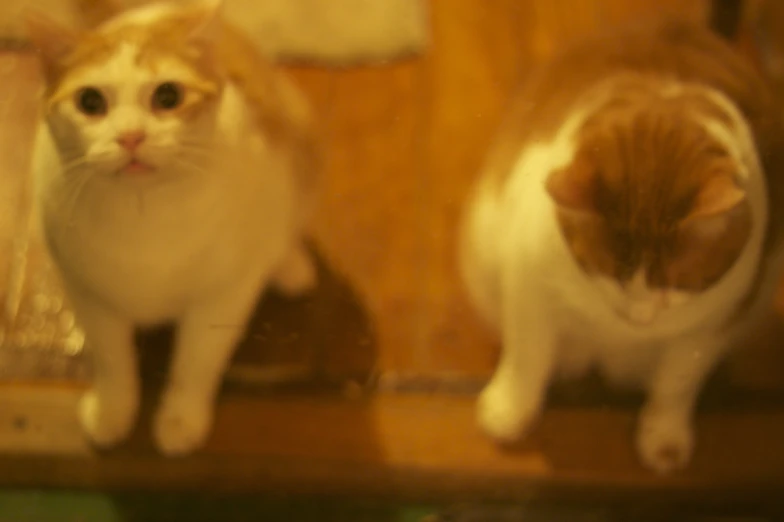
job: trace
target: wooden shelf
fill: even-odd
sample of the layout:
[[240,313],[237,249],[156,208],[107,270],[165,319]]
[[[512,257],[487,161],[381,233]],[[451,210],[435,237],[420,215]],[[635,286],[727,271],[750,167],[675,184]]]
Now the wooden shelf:
[[[380,67],[339,70],[289,67],[324,122],[328,153],[327,191],[314,235],[324,254],[323,272],[332,271],[316,295],[296,303],[262,302],[259,319],[251,328],[252,350],[241,351],[230,379],[253,381],[260,365],[306,363],[322,381],[362,380],[377,372],[386,377],[423,379],[417,393],[389,393],[358,399],[311,393],[269,394],[229,392],[222,399],[213,436],[205,450],[185,459],[166,460],[155,453],[149,439],[149,414],[144,417],[134,438],[122,449],[98,454],[85,443],[75,417],[79,386],[51,383],[0,383],[0,487],[45,487],[123,490],[342,495],[433,501],[524,500],[541,499],[605,501],[772,504],[784,489],[784,408],[766,403],[712,401],[699,420],[698,452],[688,472],[662,479],[639,467],[632,445],[634,414],[624,401],[576,401],[550,409],[529,441],[515,452],[500,452],[475,427],[472,395],[444,393],[444,377],[457,379],[451,390],[475,390],[493,368],[498,344],[482,330],[464,298],[454,262],[456,220],[517,77],[560,47],[591,30],[668,12],[697,22],[705,18],[707,2],[606,0],[552,3],[516,0],[433,0],[432,7],[432,46],[424,57]],[[8,174],[0,192],[8,204],[19,201],[19,180],[28,159],[20,132],[33,118],[38,80],[32,55],[14,52],[14,64],[0,89],[12,103],[0,133],[0,143],[6,150],[0,169]],[[733,360],[728,372],[733,385],[768,394],[784,390],[783,336],[765,335],[770,347]],[[0,239],[14,237],[16,221],[0,221]],[[153,375],[160,377],[162,365],[155,362]],[[0,266],[4,279],[9,268]]]
[[155,453],[148,437],[149,425],[146,414],[134,439],[119,450],[98,454],[85,443],[74,416],[79,388],[10,385],[0,388],[0,400],[5,405],[0,416],[0,487],[47,487],[116,490],[227,492],[358,496],[391,499],[471,501],[558,499],[561,503],[570,500],[717,503],[773,503],[784,488],[784,412],[773,408],[743,409],[741,413],[706,413],[699,418],[699,446],[693,464],[687,472],[666,478],[656,476],[639,467],[631,445],[634,422],[632,411],[594,408],[554,409],[547,412],[530,440],[517,450],[506,452],[497,449],[475,428],[473,398],[417,395],[388,395],[352,400],[336,396],[227,394],[220,404],[215,431],[206,449],[191,457],[166,460]]

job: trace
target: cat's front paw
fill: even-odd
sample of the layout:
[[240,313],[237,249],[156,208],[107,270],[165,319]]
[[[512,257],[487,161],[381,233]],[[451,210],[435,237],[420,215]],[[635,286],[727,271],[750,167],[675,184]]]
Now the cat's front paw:
[[135,402],[132,398],[122,397],[115,397],[111,399],[101,397],[95,390],[91,390],[83,395],[79,403],[78,414],[83,430],[95,445],[103,448],[107,448],[118,444],[128,437],[133,427],[136,416],[136,407]]
[[188,454],[201,447],[208,437],[212,423],[212,407],[207,404],[181,397],[169,396],[163,402],[156,415],[154,422],[154,439],[157,447],[162,454],[169,456],[180,456]]
[[520,390],[503,382],[491,382],[483,391],[479,397],[477,414],[479,424],[485,433],[501,444],[510,444],[518,441],[524,437],[538,417],[541,409],[541,402],[538,398],[524,397]]
[[691,460],[694,446],[694,434],[690,421],[687,416],[655,411],[643,411],[640,416],[637,437],[637,447],[640,458],[645,466],[661,474],[669,473],[685,468]]

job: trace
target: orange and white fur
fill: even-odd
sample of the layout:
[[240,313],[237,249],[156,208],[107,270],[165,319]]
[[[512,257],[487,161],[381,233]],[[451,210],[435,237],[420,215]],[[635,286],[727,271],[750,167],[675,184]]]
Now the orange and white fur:
[[313,144],[307,108],[296,94],[237,33],[220,21],[216,0],[189,3],[153,4],[119,14],[90,32],[74,32],[37,15],[28,17],[29,34],[40,52],[46,83],[34,156],[37,202],[44,234],[88,343],[95,373],[92,388],[81,400],[79,414],[85,432],[98,446],[111,446],[123,440],[133,428],[139,407],[140,386],[133,336],[134,328],[174,321],[178,329],[169,378],[154,419],[154,441],[165,455],[185,454],[201,446],[211,430],[215,399],[224,371],[261,292],[271,284],[290,294],[308,290],[315,282],[315,268],[303,243],[303,233],[314,197]]
[[666,25],[612,37],[602,37],[567,52],[534,74],[519,93],[470,204],[463,226],[461,261],[465,282],[476,308],[501,335],[502,353],[496,372],[479,398],[479,423],[497,441],[511,442],[525,435],[540,414],[549,383],[557,376],[576,377],[596,368],[613,384],[644,387],[648,396],[639,418],[636,444],[642,463],[664,473],[687,465],[694,447],[693,412],[702,384],[730,347],[765,312],[780,263],[772,249],[776,226],[770,214],[781,183],[774,172],[767,176],[757,142],[764,147],[769,125],[753,119],[773,112],[765,86],[727,47],[700,29]]

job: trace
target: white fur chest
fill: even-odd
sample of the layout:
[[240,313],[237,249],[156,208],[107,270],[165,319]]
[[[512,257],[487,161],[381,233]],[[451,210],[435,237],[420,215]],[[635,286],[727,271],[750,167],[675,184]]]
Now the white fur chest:
[[654,349],[666,346],[676,339],[693,334],[721,331],[727,320],[747,295],[758,271],[767,218],[766,187],[749,136],[741,136],[734,142],[725,137],[729,147],[740,163],[747,166],[742,182],[748,194],[752,209],[753,229],[739,259],[719,283],[700,295],[695,296],[686,304],[663,311],[654,323],[646,325],[635,325],[621,318],[617,312],[624,302],[612,303],[595,282],[579,268],[568,249],[557,222],[554,204],[545,189],[545,182],[553,171],[571,163],[575,149],[571,130],[582,117],[577,113],[563,125],[562,129],[551,141],[529,144],[521,153],[513,173],[498,193],[488,192],[481,197],[495,197],[495,207],[496,217],[489,221],[496,229],[484,231],[486,246],[495,255],[494,270],[501,270],[507,258],[522,260],[520,271],[526,290],[558,325],[564,345],[563,355],[568,358],[569,352],[579,351],[582,359],[588,356],[605,367],[622,360],[621,366],[649,368]]
[[534,144],[523,151],[515,171],[499,201],[501,218],[498,223],[507,223],[505,230],[497,232],[500,242],[496,248],[500,257],[512,255],[507,249],[524,249],[529,263],[530,288],[539,294],[544,306],[552,306],[566,327],[584,329],[581,335],[619,344],[629,344],[658,342],[694,330],[714,328],[723,323],[746,294],[755,277],[759,264],[767,214],[764,181],[758,172],[746,181],[754,212],[754,230],[738,261],[719,283],[685,306],[666,311],[654,324],[644,327],[634,326],[621,319],[594,282],[580,269],[569,252],[557,223],[555,208],[544,187],[544,182],[552,171],[569,162],[574,146],[561,136],[550,143]]

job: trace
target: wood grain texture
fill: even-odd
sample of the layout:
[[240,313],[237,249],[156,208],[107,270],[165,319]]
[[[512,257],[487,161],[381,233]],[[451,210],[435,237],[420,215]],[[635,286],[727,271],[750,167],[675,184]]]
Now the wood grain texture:
[[411,289],[421,287],[422,231],[421,222],[421,183],[422,163],[419,156],[420,147],[416,138],[419,132],[421,66],[416,63],[402,63],[380,68],[361,68],[335,73],[331,79],[331,95],[324,123],[328,159],[324,200],[316,221],[316,236],[337,269],[349,275],[370,311],[381,347],[379,364],[386,368],[411,363],[413,345],[422,311],[420,293]]
[[[88,447],[73,417],[79,387],[50,387],[40,382],[0,386],[0,486],[209,491],[368,495],[392,499],[527,500],[542,498],[626,501],[769,502],[784,486],[784,413],[779,402],[713,400],[699,419],[699,446],[692,468],[667,480],[656,477],[639,467],[632,446],[634,400],[609,401],[602,393],[592,400],[581,386],[565,394],[578,400],[555,400],[530,440],[510,454],[497,449],[475,428],[473,395],[492,369],[498,344],[477,322],[463,295],[455,267],[455,232],[461,209],[514,86],[532,65],[589,31],[665,13],[704,21],[706,0],[584,0],[432,0],[432,47],[423,57],[371,68],[331,70],[295,65],[286,69],[309,97],[320,119],[328,153],[324,200],[313,230],[329,276],[316,295],[294,303],[266,300],[234,367],[236,381],[254,381],[245,370],[279,364],[306,363],[309,377],[343,378],[379,370],[392,382],[414,378],[426,383],[421,394],[365,396],[353,400],[333,395],[270,393],[248,395],[230,388],[222,398],[213,435],[204,451],[186,459],[166,460],[156,455],[149,439],[149,408],[129,446],[100,455]],[[769,349],[752,351],[730,367],[732,379],[746,388],[780,395],[784,381],[784,358],[777,349],[784,332],[773,333],[760,339]],[[1,150],[21,152],[26,146],[11,125],[0,123]],[[32,92],[36,82],[19,74],[12,88]],[[431,381],[445,382],[464,395],[449,395]],[[0,171],[13,171],[8,156],[0,156]],[[1,194],[14,194],[6,176]],[[166,366],[156,362],[151,369],[159,376]]]
[[422,319],[424,334],[421,340],[419,366],[414,372],[432,375],[483,375],[489,372],[494,362],[491,337],[484,331],[467,301],[458,277],[456,231],[467,195],[483,161],[485,152],[495,133],[507,100],[522,71],[531,60],[531,49],[523,43],[532,29],[532,3],[509,0],[486,2],[479,0],[441,0],[433,3],[433,46],[425,61],[427,72],[427,122],[422,139],[426,142],[425,170],[427,211],[422,224],[426,231],[425,285],[421,290],[426,307]]
[[[463,205],[515,85],[536,64],[587,33],[654,16],[675,16],[701,22],[707,19],[707,0],[681,2],[674,0],[631,2],[616,0],[560,1],[476,0],[431,0],[432,43],[425,56],[374,67],[327,69],[298,65],[285,68],[311,101],[320,121],[326,152],[326,171],[323,201],[313,228],[318,247],[334,275],[344,278],[348,293],[322,292],[319,298],[293,306],[263,304],[255,328],[238,359],[243,363],[298,365],[328,364],[317,371],[337,377],[379,372],[390,382],[413,378],[458,380],[487,378],[495,363],[498,343],[480,324],[466,300],[456,269],[456,232]],[[342,309],[329,303],[336,295],[355,296],[351,314],[367,316],[359,332],[340,331],[358,327],[356,321],[341,321]],[[19,141],[19,134],[8,134],[5,142],[10,151],[29,151],[29,142]],[[15,75],[13,87],[31,93],[36,87],[35,78]],[[13,194],[13,187],[4,180],[6,193]],[[3,169],[13,170],[11,156]]]
[[[31,442],[23,454],[0,456],[0,487],[67,487],[156,491],[251,492],[261,491],[321,495],[342,494],[389,499],[446,500],[466,502],[481,500],[589,499],[593,501],[636,502],[643,495],[647,502],[685,500],[702,503],[773,502],[770,493],[784,487],[784,417],[780,411],[761,408],[731,415],[707,413],[698,420],[699,445],[693,466],[686,472],[665,480],[640,468],[630,443],[635,420],[629,411],[601,409],[555,409],[548,411],[529,441],[513,451],[499,451],[474,426],[473,400],[469,397],[405,396],[382,395],[372,399],[349,400],[337,397],[226,395],[218,411],[215,431],[204,451],[184,459],[164,459],[153,453],[148,436],[140,431],[130,445],[98,456],[83,443],[75,421],[47,422],[48,418],[60,418],[76,401],[78,389],[48,388],[51,400],[43,400],[46,390],[0,387],[0,401],[6,404],[30,403],[15,419],[16,425],[9,425],[6,415],[0,416],[0,448],[13,431],[57,429],[56,435],[62,442],[57,448],[41,443],[46,434],[38,435],[38,448]],[[19,427],[19,416],[24,416],[24,428]]]

